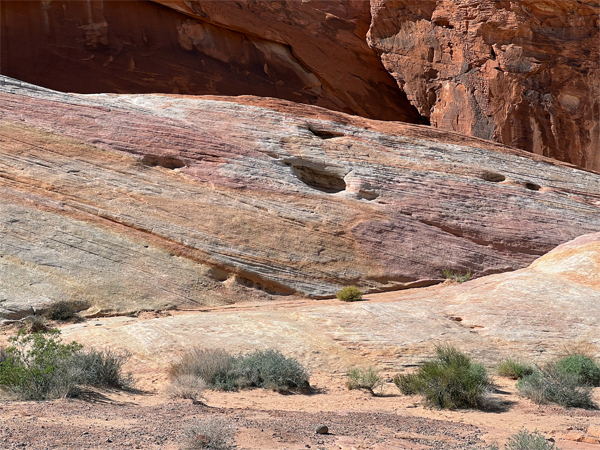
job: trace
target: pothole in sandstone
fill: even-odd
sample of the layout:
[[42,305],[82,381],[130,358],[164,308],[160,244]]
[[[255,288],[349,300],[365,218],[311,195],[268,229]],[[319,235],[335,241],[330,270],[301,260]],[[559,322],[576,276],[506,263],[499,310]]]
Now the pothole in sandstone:
[[142,158],[142,164],[149,166],[154,167],[158,166],[173,170],[179,168],[185,167],[186,163],[182,160],[176,157],[170,156],[146,155]]
[[485,181],[497,183],[502,182],[506,180],[505,176],[501,174],[492,172],[484,172],[482,175],[482,179]]
[[338,137],[342,137],[346,135],[343,133],[329,130],[321,129],[316,128],[312,126],[311,125],[308,129],[316,136],[322,139],[330,139]]
[[311,188],[327,193],[335,193],[343,191],[346,189],[346,184],[343,178],[339,175],[328,171],[323,168],[304,166],[295,164],[291,164],[293,173],[298,179]]
[[535,191],[539,191],[541,188],[541,186],[534,183],[529,182],[525,184],[525,187],[530,190]]

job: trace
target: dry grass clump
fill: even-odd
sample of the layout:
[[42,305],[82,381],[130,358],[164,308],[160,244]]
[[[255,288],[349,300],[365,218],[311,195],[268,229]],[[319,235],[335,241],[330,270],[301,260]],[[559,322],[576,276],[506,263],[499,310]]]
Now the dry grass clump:
[[509,358],[502,361],[497,367],[497,371],[498,375],[516,380],[532,374],[534,371],[534,367],[529,363]]
[[184,429],[180,439],[180,450],[230,450],[234,448],[232,443],[234,435],[234,428],[223,419],[215,418],[206,418],[194,421]]
[[191,375],[180,375],[171,382],[165,389],[165,394],[171,398],[191,399],[194,403],[204,403],[204,393],[207,388],[207,383],[201,378]]

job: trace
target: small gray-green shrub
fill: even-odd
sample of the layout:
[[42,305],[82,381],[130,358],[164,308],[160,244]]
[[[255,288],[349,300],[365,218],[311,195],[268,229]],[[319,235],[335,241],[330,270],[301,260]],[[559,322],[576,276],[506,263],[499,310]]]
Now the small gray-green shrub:
[[506,450],[558,450],[553,443],[546,440],[544,436],[537,431],[532,432],[522,429],[517,433],[508,438],[507,442],[504,448]]
[[559,370],[556,363],[551,363],[542,368],[539,368],[530,375],[524,377],[516,384],[520,394],[538,404],[553,403],[566,407],[575,407],[589,409],[596,409],[597,406],[593,400],[590,386],[582,386],[578,375]]
[[354,286],[346,286],[336,293],[336,298],[342,301],[348,302],[352,302],[361,300],[363,293],[358,287]]
[[533,373],[534,369],[532,365],[528,363],[522,362],[509,358],[504,360],[498,365],[497,370],[498,375],[509,378],[515,379],[520,379],[524,377]]
[[232,443],[235,431],[233,427],[222,419],[216,418],[204,418],[191,423],[184,430],[181,437],[180,450],[229,450],[234,448]]
[[491,384],[484,366],[472,361],[470,357],[451,346],[441,346],[436,349],[436,356],[423,364],[415,374],[398,375],[394,378],[394,382],[401,392],[406,395],[422,394],[426,404],[430,406],[445,409],[474,408],[482,406]]
[[556,364],[556,370],[560,372],[574,374],[578,376],[580,384],[596,387],[600,385],[600,367],[592,358],[582,355],[572,355],[560,359]]
[[194,349],[182,356],[180,361],[173,365],[170,372],[173,379],[185,375],[191,375],[203,379],[211,388],[228,391],[252,387],[267,388],[281,391],[310,389],[308,372],[305,367],[293,358],[287,357],[277,350],[258,350],[250,353],[233,356],[223,350],[214,350]]
[[357,389],[365,389],[375,395],[377,390],[381,390],[384,384],[384,383],[378,371],[372,367],[366,368],[356,368],[350,369],[347,373],[347,378],[346,385],[349,390]]
[[458,283],[463,283],[467,281],[471,278],[471,270],[467,270],[467,271],[464,275],[460,272],[454,272],[450,270],[446,269],[445,268],[442,272],[446,279],[448,279],[454,281]]
[[108,385],[118,387],[126,387],[131,384],[131,376],[123,374],[121,370],[126,358],[110,352],[83,351],[83,347],[77,343],[63,344],[60,339],[60,331],[54,329],[28,334],[23,330],[9,339],[10,346],[6,350],[6,358],[0,366],[0,387],[12,394],[16,398],[24,400],[41,400],[53,398],[76,396],[83,385],[92,386]]

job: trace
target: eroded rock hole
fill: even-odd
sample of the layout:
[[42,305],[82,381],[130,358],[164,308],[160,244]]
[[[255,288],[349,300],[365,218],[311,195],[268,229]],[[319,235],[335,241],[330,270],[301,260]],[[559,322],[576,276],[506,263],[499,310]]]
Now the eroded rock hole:
[[439,18],[434,20],[433,21],[433,22],[435,25],[451,29],[454,29],[454,26],[450,24],[450,23],[447,19],[443,18]]
[[322,139],[330,139],[338,137],[342,137],[345,135],[342,133],[328,130],[318,129],[317,129],[313,127],[309,127],[309,131],[310,131],[316,136]]
[[337,175],[304,166],[299,166],[293,165],[292,168],[294,174],[305,184],[314,189],[327,193],[335,193],[343,191],[346,189],[346,184],[343,178]]
[[485,181],[498,183],[506,180],[506,176],[496,173],[490,172],[486,172],[482,175],[482,179]]
[[142,159],[142,163],[148,166],[154,167],[158,166],[173,170],[179,168],[187,166],[181,159],[175,157],[169,156],[145,155]]
[[534,191],[539,191],[541,188],[541,186],[534,183],[526,183],[525,186],[528,189]]

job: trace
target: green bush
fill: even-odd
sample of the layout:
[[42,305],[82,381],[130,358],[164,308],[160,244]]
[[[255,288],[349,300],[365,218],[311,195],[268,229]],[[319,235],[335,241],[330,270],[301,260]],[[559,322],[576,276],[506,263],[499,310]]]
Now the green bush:
[[121,369],[126,357],[119,356],[111,352],[84,352],[81,345],[75,342],[63,344],[60,339],[60,330],[54,329],[27,334],[23,329],[15,336],[8,339],[11,344],[6,350],[6,359],[0,366],[0,386],[22,400],[40,400],[52,398],[76,396],[82,385],[94,386],[105,385],[125,387],[131,384],[131,376],[122,374]]
[[401,392],[406,395],[421,394],[429,406],[446,409],[471,408],[482,406],[485,396],[489,390],[490,384],[485,368],[479,364],[472,362],[471,358],[450,346],[441,346],[436,349],[436,356],[423,364],[415,374],[399,375],[394,378],[394,382]]
[[205,419],[197,420],[189,425],[185,428],[181,437],[180,450],[202,450],[206,449],[215,450],[231,450],[235,448],[232,443],[234,435],[234,431],[233,427],[223,420],[218,418],[207,418]]
[[310,388],[308,372],[299,362],[292,358],[287,357],[276,350],[262,350],[243,355],[233,356],[223,350],[210,350],[194,349],[182,356],[180,361],[173,365],[170,372],[173,378],[190,375],[203,379],[212,388],[222,390],[236,390],[251,387],[267,388],[281,391],[298,389],[302,390]]
[[348,381],[347,379],[346,385],[348,389],[365,389],[375,395],[375,390],[381,389],[383,387],[384,383],[377,370],[372,367],[367,368],[356,368],[350,369],[347,373]]
[[596,387],[600,385],[600,367],[594,360],[587,356],[581,355],[573,355],[560,359],[556,364],[556,369],[560,372],[578,375],[580,384]]
[[596,409],[597,406],[592,399],[590,386],[581,386],[579,375],[558,370],[556,363],[552,363],[540,368],[530,375],[524,377],[517,383],[517,387],[521,395],[532,400],[535,404],[555,403],[561,406],[568,407],[576,407],[588,409]]
[[336,295],[337,299],[347,302],[351,302],[358,301],[362,299],[362,291],[358,287],[352,286],[348,286],[341,289]]
[[514,379],[520,379],[524,377],[533,373],[534,369],[532,365],[527,363],[522,362],[508,358],[504,360],[498,365],[497,370],[498,375]]
[[451,270],[445,269],[442,272],[446,279],[448,279],[454,281],[458,283],[462,283],[468,281],[471,277],[471,270],[468,270],[464,275],[460,272],[452,272]]

